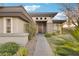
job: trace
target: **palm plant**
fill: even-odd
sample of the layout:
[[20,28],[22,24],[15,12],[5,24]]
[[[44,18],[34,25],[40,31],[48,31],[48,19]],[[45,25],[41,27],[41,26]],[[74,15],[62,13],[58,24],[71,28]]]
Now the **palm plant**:
[[69,34],[71,34],[75,39],[68,38],[60,37],[65,41],[63,42],[60,41],[61,44],[60,45],[56,44],[55,43],[56,47],[56,51],[55,49],[56,54],[61,55],[79,55],[79,27],[74,27],[76,28],[70,29],[68,30]]
[[[65,38],[64,37],[61,37],[64,40],[64,42],[60,42],[61,44],[59,45],[58,44],[55,44],[56,45],[56,48],[55,48],[56,49],[55,52],[56,52],[56,54],[58,54],[58,55],[79,55],[79,4],[76,4],[76,5],[72,6],[73,4],[63,4],[62,6],[64,7],[62,8],[68,18],[68,20],[71,20],[73,25],[74,24],[75,25],[75,28],[70,29],[70,26],[69,29],[66,30],[68,31],[68,34],[70,34],[74,39],[72,39],[70,37],[68,38],[68,37],[65,37]],[[75,8],[75,6],[77,7]],[[76,20],[74,21],[74,20]],[[75,21],[77,21],[75,22]],[[70,23],[70,22],[69,23]],[[77,24],[76,23],[77,23]],[[68,36],[69,36],[69,35]],[[63,44],[62,44],[63,43]]]

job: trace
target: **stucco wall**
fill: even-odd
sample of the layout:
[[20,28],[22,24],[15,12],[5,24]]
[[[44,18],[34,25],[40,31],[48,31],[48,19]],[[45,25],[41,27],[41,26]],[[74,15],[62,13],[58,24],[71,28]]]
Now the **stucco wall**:
[[47,24],[47,32],[53,32],[53,25],[52,18],[50,17],[48,17]]
[[21,46],[25,46],[27,44],[28,40],[28,33],[16,33],[18,34],[14,33],[13,34],[9,33],[3,34],[4,33],[0,34],[0,44],[2,44],[8,42],[14,42],[21,45]]
[[63,33],[63,24],[55,24],[54,22],[53,26],[54,24],[53,28],[53,32],[57,32],[61,34]]
[[47,32],[51,32],[49,33],[53,32],[53,24],[51,23],[47,23]]
[[[33,21],[36,22],[36,21],[42,21],[43,22],[43,21],[47,21],[46,25],[47,24],[47,26],[46,29],[47,31],[46,32],[57,32],[57,31],[60,31],[61,32],[62,30],[61,30],[61,26],[62,24],[53,23],[53,18],[52,17],[46,17],[46,19],[44,19],[45,17],[42,17],[42,19],[40,19],[41,17],[32,17]],[[37,20],[36,18],[38,18]],[[38,29],[37,30],[38,30]],[[38,31],[37,31],[38,32]]]
[[58,29],[57,24],[53,24],[53,30],[55,33]]
[[[8,42],[16,42],[16,43],[21,45],[24,46],[27,44],[28,40],[28,35],[29,34],[25,33],[25,29],[24,24],[28,23],[24,21],[17,17],[11,17],[12,21],[12,28],[13,32],[11,33],[4,33],[4,18],[6,19],[7,17],[0,17],[0,44],[2,44]],[[10,17],[9,16],[9,18],[10,18]]]
[[22,20],[21,19],[16,17],[17,18],[13,18],[13,33],[25,33],[26,32],[25,29],[24,24],[25,26],[26,22]]
[[[41,17],[36,17],[32,17],[33,20],[36,24],[36,21],[43,21],[41,22],[46,21],[47,21],[46,25],[47,24],[46,28],[47,32],[53,32],[53,26],[54,26],[52,21],[52,17],[42,17],[42,20],[41,18],[40,20]],[[39,18],[37,19],[35,18]],[[46,18],[46,19],[45,20],[45,18]],[[38,27],[37,26],[37,28],[38,28]],[[38,32],[38,31],[37,30],[37,32]]]
[[0,33],[3,33],[3,17],[0,17]]
[[[41,18],[40,20],[41,17],[33,17],[32,18],[34,22],[37,21],[50,21],[51,20],[50,17],[42,17],[42,20]],[[39,18],[37,19],[35,18]],[[45,20],[45,18],[46,18],[46,19]]]
[[[21,19],[17,17],[8,17],[12,19],[12,27],[13,33],[25,33],[26,32],[25,29],[24,24],[28,23],[26,22]],[[0,33],[4,33],[4,18],[7,19],[7,17],[0,17]]]

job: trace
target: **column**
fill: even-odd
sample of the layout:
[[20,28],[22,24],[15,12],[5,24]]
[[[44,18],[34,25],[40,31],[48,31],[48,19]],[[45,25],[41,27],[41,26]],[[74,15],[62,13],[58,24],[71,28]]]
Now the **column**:
[[47,32],[51,32],[49,33],[53,32],[53,23],[51,22],[47,22]]

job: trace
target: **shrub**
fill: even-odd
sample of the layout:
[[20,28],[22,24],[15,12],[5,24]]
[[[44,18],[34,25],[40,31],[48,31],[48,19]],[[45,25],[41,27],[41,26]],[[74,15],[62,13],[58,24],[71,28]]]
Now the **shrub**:
[[36,31],[36,26],[32,21],[30,24],[29,22],[26,26],[26,30],[29,34],[28,38],[29,40],[33,39],[34,35],[35,37]]
[[28,54],[28,49],[24,47],[22,47],[17,51],[16,55],[21,56],[27,56]]
[[79,43],[79,27],[77,27],[73,29],[69,29],[68,31]]
[[4,52],[6,53],[0,53],[0,56],[12,56],[12,54],[10,53]]
[[58,31],[53,32],[52,35],[59,35],[60,33],[59,29]]
[[56,35],[58,33],[54,32],[53,31],[52,35]]
[[[63,41],[59,40],[55,40],[55,42],[53,38],[53,42],[56,46],[55,50],[56,49],[55,51],[57,55],[67,56],[68,55],[77,55],[75,56],[79,55],[79,42],[75,39],[73,38],[72,40],[71,38],[66,36],[65,38],[60,38],[64,40]],[[69,35],[68,34],[68,36],[69,36]]]
[[45,37],[51,37],[52,35],[52,33],[45,33]]
[[19,47],[19,45],[13,42],[8,42],[6,43],[1,45],[0,48],[0,54],[3,55],[8,55],[6,56],[10,55],[14,55],[18,49]]
[[56,48],[56,52],[58,55],[65,56],[72,55],[75,51],[69,48],[63,47],[58,47]]

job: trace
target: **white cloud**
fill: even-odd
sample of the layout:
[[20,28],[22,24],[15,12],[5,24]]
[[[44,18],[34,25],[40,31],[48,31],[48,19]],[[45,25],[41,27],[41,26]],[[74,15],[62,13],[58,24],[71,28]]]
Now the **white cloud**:
[[33,12],[31,11],[35,11],[40,8],[40,5],[32,5],[30,6],[25,6],[24,8],[28,11]]

